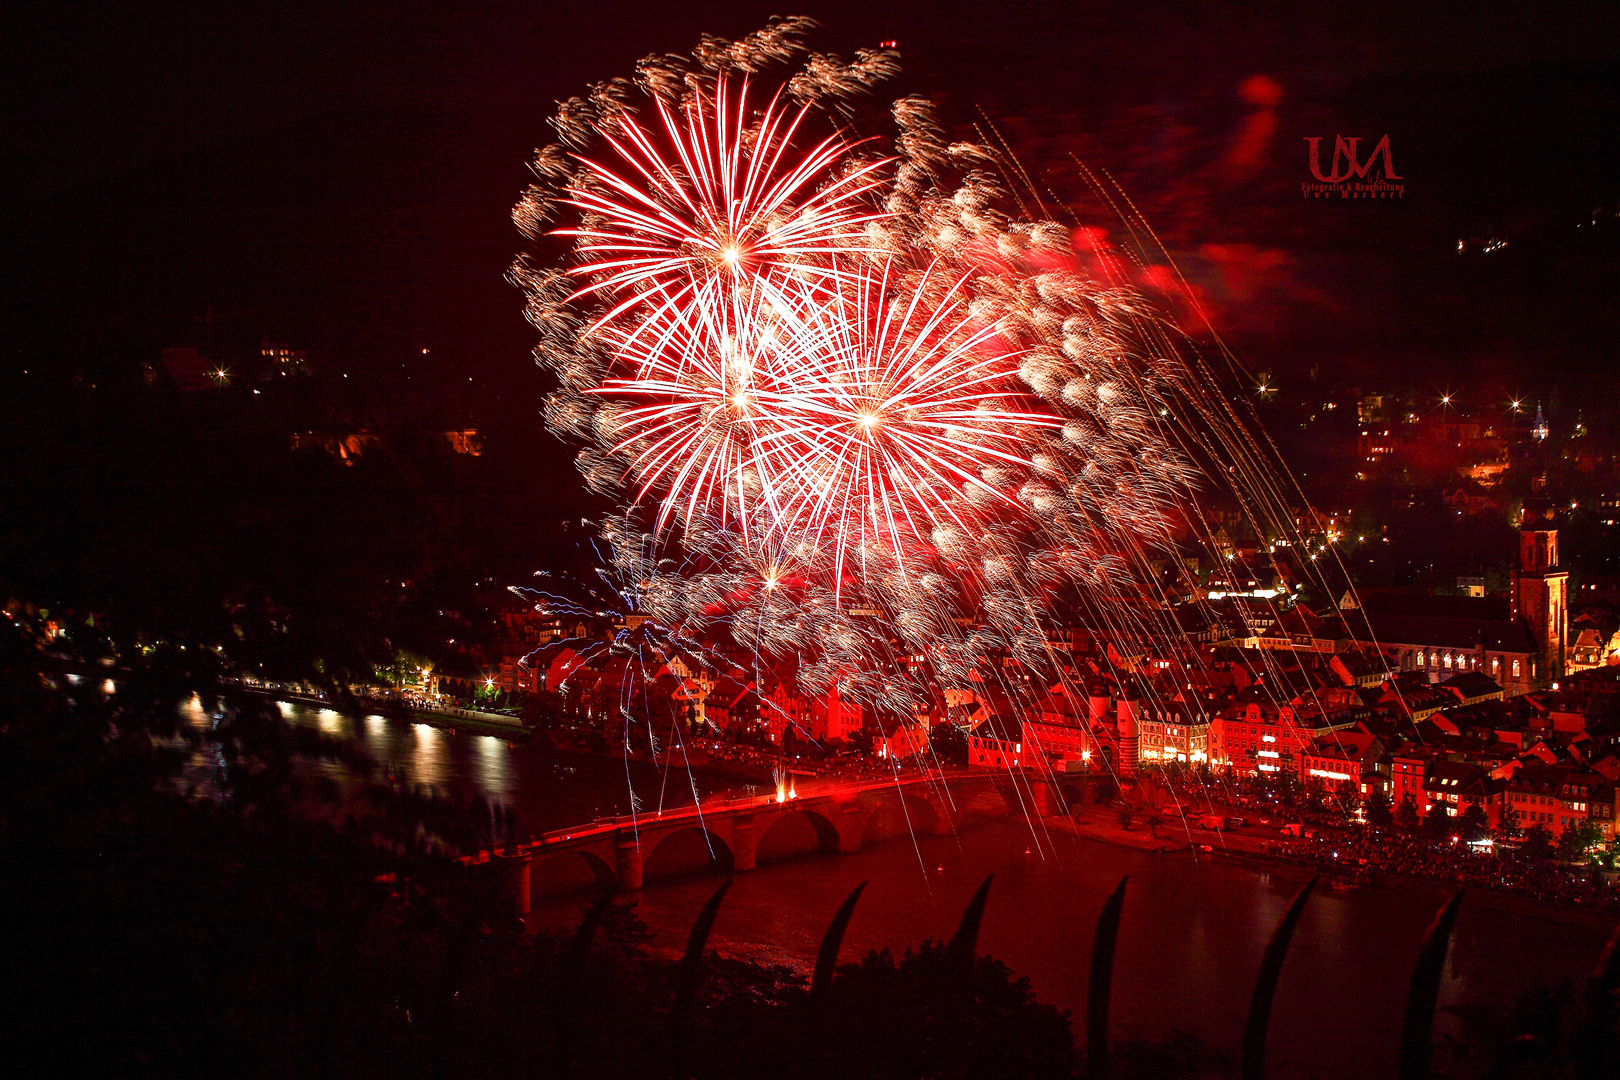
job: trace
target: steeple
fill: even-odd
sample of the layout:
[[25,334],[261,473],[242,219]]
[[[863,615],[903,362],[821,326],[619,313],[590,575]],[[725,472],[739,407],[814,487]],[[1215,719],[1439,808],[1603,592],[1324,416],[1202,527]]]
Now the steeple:
[[1534,676],[1541,681],[1556,680],[1564,674],[1567,642],[1567,598],[1568,572],[1560,569],[1556,530],[1553,526],[1551,507],[1545,500],[1532,499],[1526,501],[1520,529],[1520,562],[1513,575],[1512,614],[1527,623],[1540,656]]

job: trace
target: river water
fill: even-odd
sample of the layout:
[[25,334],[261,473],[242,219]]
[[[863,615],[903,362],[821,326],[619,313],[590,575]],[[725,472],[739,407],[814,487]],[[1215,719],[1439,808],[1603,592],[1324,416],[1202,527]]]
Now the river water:
[[[631,811],[630,792],[633,787],[642,810],[687,806],[693,802],[695,785],[701,798],[723,789],[730,782],[716,776],[661,770],[647,763],[560,752],[525,743],[511,743],[497,736],[452,731],[427,724],[387,719],[376,714],[357,720],[331,710],[280,701],[281,712],[292,723],[316,728],[329,735],[352,739],[365,747],[380,768],[380,776],[391,776],[461,798],[481,796],[492,803],[502,803],[519,818],[519,831],[537,833]],[[338,765],[320,765],[320,769],[348,781]]]
[[[1113,1028],[1121,1035],[1155,1037],[1182,1030],[1236,1057],[1261,952],[1302,877],[1177,854],[1153,854],[1064,835],[1034,836],[1022,820],[986,819],[947,837],[913,837],[879,821],[862,852],[841,856],[811,854],[813,831],[795,818],[761,838],[759,869],[735,877],[710,944],[732,955],[809,970],[827,921],[851,888],[869,882],[843,944],[846,962],[875,947],[902,951],[925,938],[948,938],[972,892],[988,872],[996,875],[979,947],[1029,979],[1038,997],[1083,1017],[1093,929],[1102,904],[1122,875],[1130,874],[1114,975]],[[1268,1039],[1268,1075],[1338,1077],[1394,1074],[1406,987],[1419,941],[1443,899],[1436,895],[1380,888],[1314,896],[1306,907],[1282,973]],[[625,764],[381,719],[350,720],[330,711],[283,705],[290,719],[359,740],[394,774],[461,795],[477,794],[510,805],[536,832],[629,809]],[[1443,1010],[1481,998],[1501,1005],[1537,985],[1585,977],[1602,947],[1605,931],[1464,901],[1442,983],[1440,1034],[1460,1030]],[[721,879],[701,872],[702,848],[695,840],[649,862],[637,909],[663,949],[679,950],[698,910]],[[689,778],[634,765],[629,772],[644,806],[691,802]],[[586,885],[583,866],[536,862],[536,894]],[[575,921],[589,898],[565,895],[535,902],[540,924],[561,927]]]

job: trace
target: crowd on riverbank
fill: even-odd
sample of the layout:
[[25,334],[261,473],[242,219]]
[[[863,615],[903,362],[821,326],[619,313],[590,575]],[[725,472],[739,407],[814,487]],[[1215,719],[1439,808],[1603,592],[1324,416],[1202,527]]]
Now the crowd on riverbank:
[[754,777],[774,779],[778,771],[800,783],[816,780],[832,780],[862,782],[915,776],[926,768],[925,764],[912,759],[891,760],[852,752],[817,758],[789,757],[774,749],[767,750],[749,745],[718,740],[706,740],[692,744],[703,752],[706,767],[720,771],[744,771]]
[[1307,840],[1269,845],[1266,854],[1292,863],[1332,873],[1369,871],[1449,885],[1504,891],[1552,904],[1572,904],[1620,914],[1620,891],[1594,870],[1572,872],[1556,862],[1504,855],[1460,842],[1436,841],[1383,829],[1318,836]]

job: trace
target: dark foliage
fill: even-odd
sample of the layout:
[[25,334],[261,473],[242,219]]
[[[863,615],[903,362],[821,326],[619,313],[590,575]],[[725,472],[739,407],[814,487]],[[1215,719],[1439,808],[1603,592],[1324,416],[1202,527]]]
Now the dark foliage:
[[941,762],[951,765],[966,765],[968,757],[967,735],[953,724],[937,724],[930,730],[929,737],[930,750]]
[[838,1018],[818,1032],[826,1059],[838,1063],[835,1075],[853,1077],[929,1077],[1030,1078],[1071,1076],[1078,1065],[1067,1014],[1036,1002],[1028,982],[994,959],[976,956],[965,969],[947,943],[928,942],[896,959],[887,951],[869,953],[859,964],[841,968],[830,992],[829,1014]]
[[1094,936],[1087,1009],[1087,1068],[1095,1075],[1102,1073],[1107,1066],[1109,1054],[1109,1018],[1113,965],[1125,892],[1130,876],[1125,875],[1105,903],[1099,916]]
[[[0,437],[0,506],[0,597],[25,596],[58,612],[96,613],[126,635],[123,646],[162,641],[214,649],[240,667],[273,679],[334,684],[366,680],[400,648],[431,657],[445,673],[485,663],[493,621],[485,615],[511,584],[572,555],[560,519],[588,509],[567,477],[548,467],[550,447],[529,413],[486,400],[475,414],[424,385],[385,406],[356,399],[338,371],[315,375],[183,394],[164,387],[22,388]],[[294,449],[293,435],[310,431],[372,437],[364,452],[341,460],[321,448]],[[480,456],[453,453],[443,431],[477,422],[485,443]]]
[[1423,1080],[1429,1074],[1432,1055],[1431,1040],[1435,1007],[1444,960],[1449,946],[1453,927],[1464,893],[1460,889],[1439,911],[1419,946],[1419,956],[1410,980],[1400,1055],[1400,1077],[1404,1080]]
[[1524,838],[1519,853],[1522,858],[1533,861],[1541,861],[1551,858],[1554,850],[1554,841],[1551,831],[1544,825],[1538,823],[1524,830]]
[[1394,815],[1389,798],[1381,789],[1375,789],[1367,801],[1366,808],[1366,815],[1369,824],[1376,828],[1390,828],[1394,823]]

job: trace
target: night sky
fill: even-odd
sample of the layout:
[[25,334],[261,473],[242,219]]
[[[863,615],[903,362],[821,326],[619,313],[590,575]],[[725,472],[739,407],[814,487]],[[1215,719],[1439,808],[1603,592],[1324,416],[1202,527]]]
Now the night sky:
[[[1620,311],[1620,9],[1610,5],[1248,5],[1241,16],[1219,3],[923,4],[810,2],[791,7],[823,23],[813,47],[839,53],[896,39],[907,70],[891,91],[927,93],[964,136],[983,110],[1043,184],[1065,201],[1082,193],[1068,154],[1114,176],[1158,232],[1244,364],[1298,380],[1314,367],[1345,383],[1430,383],[1465,392],[1580,390],[1613,369]],[[93,371],[154,360],[165,345],[210,345],[224,359],[269,335],[369,379],[379,392],[427,347],[433,375],[538,407],[544,381],[527,356],[534,339],[502,274],[522,243],[508,216],[555,101],[629,69],[644,53],[689,50],[703,31],[734,38],[762,25],[778,4],[495,3],[358,4],[17,4],[0,14],[5,96],[0,145],[0,230],[7,279],[0,303],[0,344],[7,373]],[[1305,137],[1359,136],[1364,150],[1385,134],[1408,190],[1402,202],[1307,201]],[[1496,237],[1509,245],[1490,255],[1455,248]],[[1104,214],[1077,206],[1084,223],[1116,230]]]

